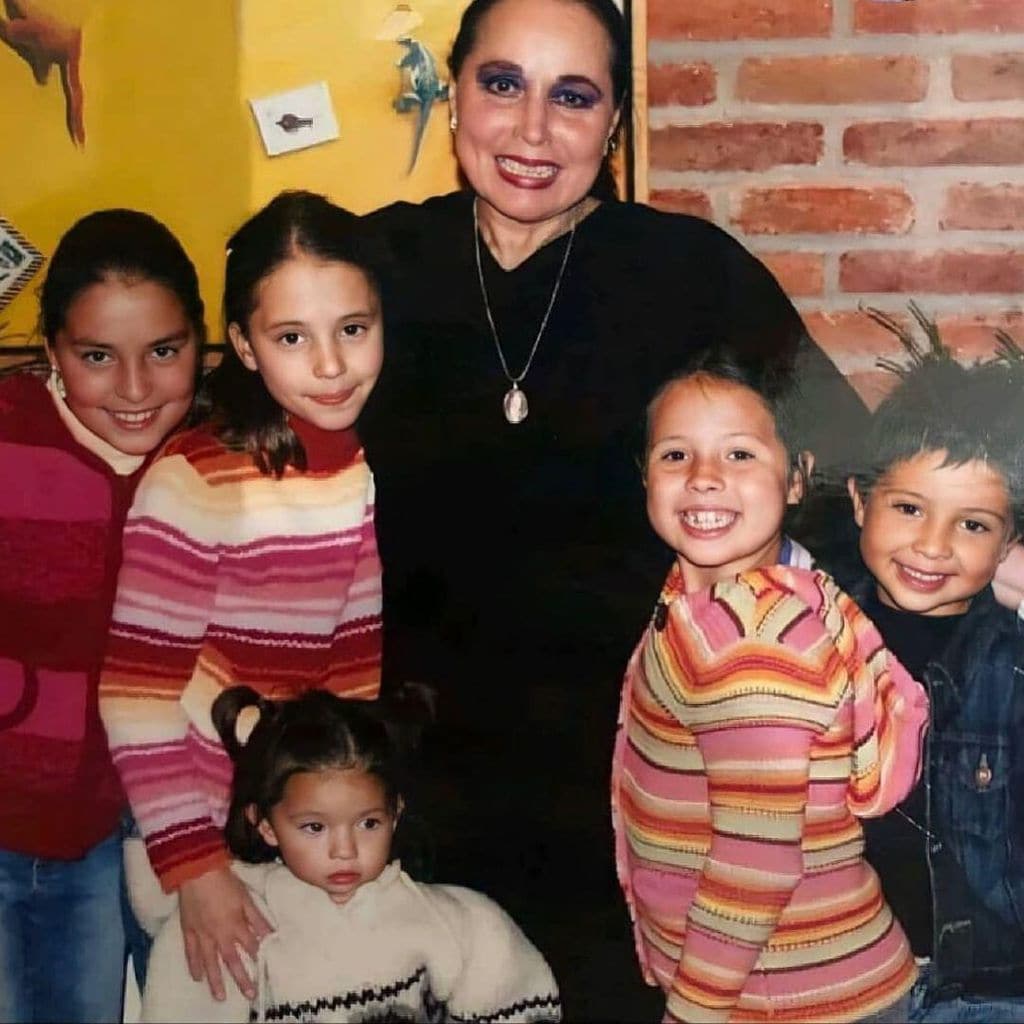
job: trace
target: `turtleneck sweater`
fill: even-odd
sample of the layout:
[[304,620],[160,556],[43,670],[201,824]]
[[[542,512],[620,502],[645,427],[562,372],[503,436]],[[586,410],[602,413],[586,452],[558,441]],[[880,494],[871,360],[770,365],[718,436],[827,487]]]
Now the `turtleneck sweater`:
[[0,808],[0,848],[46,859],[77,859],[116,829],[125,797],[111,761],[97,707],[97,692],[121,552],[121,531],[143,460],[120,454],[81,424],[56,393],[35,375],[19,374],[0,381],[0,471],[6,484],[0,491],[0,787],[5,795]]

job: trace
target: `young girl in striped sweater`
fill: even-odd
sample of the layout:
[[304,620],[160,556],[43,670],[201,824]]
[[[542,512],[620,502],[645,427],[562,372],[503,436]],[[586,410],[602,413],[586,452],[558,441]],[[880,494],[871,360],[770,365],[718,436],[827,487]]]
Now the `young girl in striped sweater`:
[[646,462],[647,507],[652,526],[677,554],[651,621],[626,670],[614,760],[612,790],[619,876],[635,923],[638,952],[646,981],[667,993],[666,1021],[811,1021],[902,1020],[900,1004],[915,979],[915,963],[903,933],[883,900],[877,876],[864,859],[860,817],[882,814],[900,801],[917,777],[927,706],[924,692],[887,651],[873,625],[824,572],[778,565],[786,506],[800,501],[813,458],[794,443],[791,413],[798,395],[785,373],[746,366],[717,351],[665,385],[649,405]]
[[373,520],[374,486],[354,425],[381,367],[383,326],[379,292],[356,217],[311,193],[283,193],[241,227],[228,244],[224,309],[230,346],[208,382],[213,414],[207,425],[182,434],[169,443],[141,482],[125,528],[123,561],[100,694],[100,707],[114,759],[146,843],[149,859],[165,891],[177,890],[186,955],[194,978],[205,977],[215,998],[224,998],[223,964],[246,995],[253,989],[238,950],[253,954],[270,926],[234,873],[222,833],[233,770],[211,720],[211,707],[222,689],[244,683],[268,698],[283,699],[313,687],[364,700],[377,697],[380,674],[380,574]]

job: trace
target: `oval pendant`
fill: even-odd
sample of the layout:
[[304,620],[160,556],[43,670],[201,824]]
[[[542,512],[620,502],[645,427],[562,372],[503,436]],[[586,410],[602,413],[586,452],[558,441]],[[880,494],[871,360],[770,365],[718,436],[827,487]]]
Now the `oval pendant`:
[[527,417],[529,409],[527,399],[524,392],[514,383],[512,387],[505,395],[503,401],[504,413],[507,421],[513,425],[520,423]]

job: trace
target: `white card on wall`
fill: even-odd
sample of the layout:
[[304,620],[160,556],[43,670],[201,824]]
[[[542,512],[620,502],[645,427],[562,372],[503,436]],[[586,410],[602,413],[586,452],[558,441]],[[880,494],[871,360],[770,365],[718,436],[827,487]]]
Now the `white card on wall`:
[[266,152],[270,156],[305,148],[338,138],[339,131],[326,82],[321,81],[307,86],[250,100],[250,105],[257,123]]

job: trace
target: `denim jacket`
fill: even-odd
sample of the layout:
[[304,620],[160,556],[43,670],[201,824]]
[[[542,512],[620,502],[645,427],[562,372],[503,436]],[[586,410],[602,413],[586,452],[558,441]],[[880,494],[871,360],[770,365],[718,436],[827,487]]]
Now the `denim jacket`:
[[[988,587],[976,597],[945,648],[928,663],[924,680],[931,700],[931,719],[926,739],[924,767],[927,799],[926,846],[932,890],[934,926],[930,1001],[963,994],[988,996],[1024,995],[1024,625],[1014,612],[999,605]],[[871,580],[849,590],[854,597],[863,596]]]

